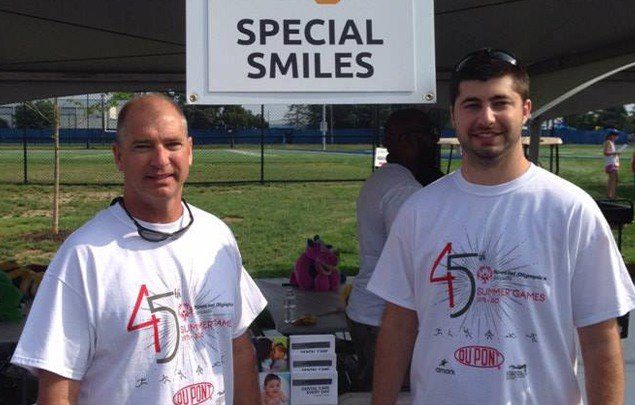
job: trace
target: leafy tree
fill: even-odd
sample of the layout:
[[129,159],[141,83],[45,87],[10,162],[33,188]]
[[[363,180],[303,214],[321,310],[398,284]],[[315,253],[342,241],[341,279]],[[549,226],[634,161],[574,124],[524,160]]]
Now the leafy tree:
[[52,128],[54,121],[54,106],[52,102],[48,100],[39,100],[26,102],[17,106],[15,112],[15,117],[16,127],[20,128],[41,129]]
[[[250,111],[240,106],[231,105],[223,106],[199,105],[187,105],[185,93],[171,91],[166,93],[170,97],[181,107],[188,121],[189,127],[193,129],[207,129],[211,128],[222,129],[247,129],[260,128],[261,124],[261,120],[260,115],[255,115]],[[265,121],[265,127],[269,125]]]
[[310,105],[304,105],[292,104],[283,118],[288,125],[298,129],[313,127],[315,127],[315,123],[317,118],[315,113]]
[[619,106],[588,112],[583,114],[566,116],[564,118],[566,123],[571,126],[583,130],[594,130],[600,128],[614,128],[631,132],[635,131],[635,117],[627,111],[624,106]]
[[[260,115],[254,115],[251,111],[247,110],[241,106],[234,105],[223,106],[220,116],[220,122],[224,128],[239,129],[252,129],[261,127],[261,120]],[[265,122],[265,127],[268,125]]]

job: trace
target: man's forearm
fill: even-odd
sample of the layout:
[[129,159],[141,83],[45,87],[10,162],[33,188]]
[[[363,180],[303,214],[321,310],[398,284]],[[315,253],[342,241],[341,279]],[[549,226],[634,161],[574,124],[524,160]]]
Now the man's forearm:
[[623,404],[625,387],[624,376],[624,367],[617,325],[616,321],[613,319],[608,321],[578,329],[585,373],[585,380],[587,396],[589,405],[601,404],[606,405],[619,405]]
[[48,371],[46,370],[39,370],[39,384],[37,404],[42,405],[72,405],[76,404],[80,388],[80,381],[69,379]]
[[260,403],[260,396],[258,386],[258,377],[256,367],[256,361],[255,350],[247,332],[241,336],[233,340],[233,358],[234,380],[234,404],[240,404],[251,405]]
[[418,320],[415,312],[389,303],[386,308],[377,342],[374,365],[374,375],[372,401],[373,405],[389,405],[395,403],[410,362],[417,333]]

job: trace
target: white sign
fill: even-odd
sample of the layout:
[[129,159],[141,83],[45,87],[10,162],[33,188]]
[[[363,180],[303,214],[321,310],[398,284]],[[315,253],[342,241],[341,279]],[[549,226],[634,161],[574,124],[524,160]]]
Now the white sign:
[[433,28],[433,0],[190,0],[186,2],[187,28],[187,93],[189,102],[204,104],[296,103],[418,103],[435,101],[434,33]]
[[384,166],[387,162],[386,158],[387,160],[388,151],[386,148],[382,147],[375,147],[375,152],[374,167],[377,168]]

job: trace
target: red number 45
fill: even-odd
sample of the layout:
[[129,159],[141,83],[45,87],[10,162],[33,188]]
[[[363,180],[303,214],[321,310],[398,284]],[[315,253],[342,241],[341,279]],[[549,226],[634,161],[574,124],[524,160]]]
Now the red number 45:
[[[154,305],[154,301],[173,295],[175,293],[168,293],[149,296],[148,289],[144,283],[140,288],[134,307],[127,326],[127,331],[130,332],[152,327],[153,331],[155,353],[159,353],[161,349],[159,338],[158,324],[160,320],[155,315],[156,312],[166,312],[174,318],[176,333],[176,342],[174,348],[170,354],[163,358],[157,360],[158,363],[166,363],[173,359],[178,349],[179,343],[179,338],[178,319],[174,310],[166,307]],[[135,324],[135,322],[139,309],[144,298],[146,299],[151,313],[152,313],[150,320]]]
[[[454,282],[457,278],[450,271],[458,271],[464,273],[467,277],[470,283],[470,291],[469,296],[465,305],[450,314],[451,319],[462,315],[468,310],[474,299],[475,295],[475,282],[474,277],[467,267],[451,264],[454,259],[464,258],[478,256],[476,253],[456,254],[452,254],[452,243],[447,243],[447,244],[435,261],[430,273],[429,280],[432,283],[447,283],[448,291],[449,307],[453,309],[455,306],[455,299]],[[445,257],[447,257],[446,268],[446,274],[443,276],[435,276],[435,273],[441,261]]]

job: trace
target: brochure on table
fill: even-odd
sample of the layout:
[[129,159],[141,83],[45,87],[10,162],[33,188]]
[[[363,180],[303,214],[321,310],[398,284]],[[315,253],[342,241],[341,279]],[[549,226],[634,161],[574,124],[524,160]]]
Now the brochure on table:
[[290,395],[292,405],[320,405],[337,404],[337,396],[338,390],[335,345],[335,339],[333,335],[291,335],[290,340],[289,351],[291,380]]

